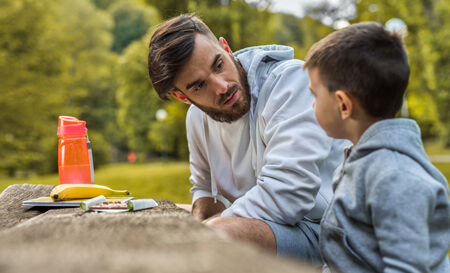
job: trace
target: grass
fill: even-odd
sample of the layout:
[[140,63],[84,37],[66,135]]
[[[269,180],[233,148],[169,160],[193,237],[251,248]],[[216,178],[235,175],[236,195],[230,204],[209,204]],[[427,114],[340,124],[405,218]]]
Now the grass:
[[[108,165],[95,171],[95,184],[104,185],[114,189],[121,190],[125,189],[131,192],[131,196],[138,198],[167,199],[177,203],[191,203],[191,197],[189,190],[192,185],[188,181],[190,173],[188,162],[157,162],[159,163],[136,164],[125,163]],[[26,179],[0,179],[0,193],[11,184],[37,184],[58,185],[59,181],[58,174]]]
[[441,155],[445,154],[446,155],[450,155],[450,148],[445,148],[442,142],[443,141],[436,140],[438,141],[433,140],[431,141],[425,141],[424,144],[425,149],[427,154],[430,155]]
[[[95,171],[95,180],[96,184],[104,185],[119,190],[125,189],[131,192],[135,198],[167,199],[177,203],[191,203],[191,196],[188,190],[193,186],[189,182],[190,171],[188,162],[153,162],[155,163],[136,164],[124,163],[105,166]],[[59,184],[59,179],[57,174],[26,179],[18,179],[0,178],[0,193],[8,186],[12,184],[46,184],[55,185]],[[424,144],[428,155],[450,154],[450,149],[443,149],[439,142],[429,142]],[[434,164],[444,175],[450,182],[450,162],[435,162]]]
[[[426,152],[429,156],[440,155],[450,155],[450,148],[444,148],[442,142],[438,141],[427,141],[429,142],[424,142],[424,144]],[[433,163],[443,174],[446,178],[450,186],[450,162],[433,162]]]

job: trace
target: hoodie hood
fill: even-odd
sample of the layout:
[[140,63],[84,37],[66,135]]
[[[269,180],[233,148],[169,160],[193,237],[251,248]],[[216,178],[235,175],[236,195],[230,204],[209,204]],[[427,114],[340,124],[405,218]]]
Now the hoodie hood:
[[429,159],[423,148],[423,144],[421,138],[420,128],[414,120],[401,118],[397,118],[393,119],[387,119],[375,123],[366,130],[361,137],[358,143],[353,147],[346,164],[356,160],[369,154],[374,151],[382,149],[386,149],[406,155],[415,161],[423,167],[423,169],[435,179],[447,185],[445,177],[431,164]]
[[253,112],[260,92],[260,88],[262,85],[266,78],[264,74],[270,69],[269,63],[274,63],[285,60],[289,60],[294,58],[294,51],[291,47],[279,45],[267,45],[265,46],[260,46],[245,48],[234,53],[236,60],[239,61],[247,72],[247,77],[250,88],[250,91],[252,100],[250,112]]

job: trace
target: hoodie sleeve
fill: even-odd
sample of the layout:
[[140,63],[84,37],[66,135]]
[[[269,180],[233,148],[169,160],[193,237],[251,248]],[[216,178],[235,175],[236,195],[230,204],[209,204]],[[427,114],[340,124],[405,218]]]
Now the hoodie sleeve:
[[256,185],[243,196],[235,201],[232,206],[223,212],[221,216],[236,216],[271,221],[281,224],[295,225],[315,207],[316,196],[322,183],[319,169],[331,151],[333,140],[327,136],[316,120],[312,106],[313,96],[309,90],[309,83],[307,72],[302,70],[302,61],[289,61],[282,64],[271,72],[261,90],[258,104],[265,103],[264,110],[257,113],[256,141],[255,145],[261,145],[265,147],[257,150],[264,150],[263,163],[259,168]]
[[441,185],[421,176],[416,173],[402,172],[397,169],[374,178],[367,192],[367,210],[370,214],[373,222],[374,231],[378,244],[378,248],[384,264],[384,272],[430,272],[430,265],[444,258],[438,254],[442,253],[447,257],[448,247],[449,209],[447,193]]

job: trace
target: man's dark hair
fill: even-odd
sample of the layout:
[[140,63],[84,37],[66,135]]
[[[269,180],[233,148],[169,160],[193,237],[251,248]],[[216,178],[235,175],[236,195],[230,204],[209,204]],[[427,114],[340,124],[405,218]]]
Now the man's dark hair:
[[154,88],[159,96],[164,100],[168,100],[167,94],[173,90],[175,81],[178,73],[181,66],[188,62],[193,52],[195,44],[195,38],[196,34],[202,34],[217,42],[218,41],[207,25],[202,22],[199,18],[194,15],[183,14],[163,22],[157,29],[150,40],[148,60],[148,71]]
[[320,78],[331,93],[340,90],[348,91],[356,97],[368,114],[374,117],[387,118],[394,117],[401,107],[404,93],[408,83],[410,71],[406,51],[400,35],[386,31],[381,24],[373,22],[365,22],[352,25],[332,33],[312,46],[307,55],[304,68],[318,68]]

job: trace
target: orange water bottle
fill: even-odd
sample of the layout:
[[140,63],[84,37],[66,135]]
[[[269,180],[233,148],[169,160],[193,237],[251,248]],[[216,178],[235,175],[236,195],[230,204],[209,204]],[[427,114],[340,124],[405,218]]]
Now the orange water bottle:
[[86,122],[70,116],[59,116],[58,133],[59,138],[58,151],[58,167],[60,184],[89,184],[94,182],[92,155],[87,135]]

